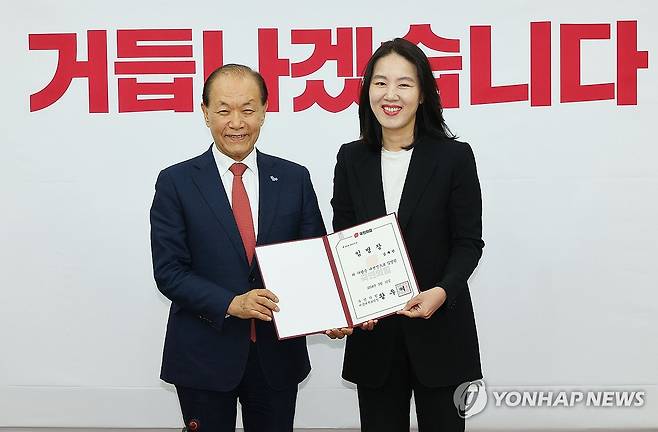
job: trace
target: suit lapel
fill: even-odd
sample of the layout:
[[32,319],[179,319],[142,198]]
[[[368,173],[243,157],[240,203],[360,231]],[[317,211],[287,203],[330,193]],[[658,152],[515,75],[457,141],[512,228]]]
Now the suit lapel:
[[280,187],[279,183],[286,180],[278,178],[283,174],[277,171],[276,159],[257,151],[257,157],[259,181],[259,198],[257,246],[267,242],[269,230],[275,217],[279,200]]
[[355,167],[363,201],[366,212],[366,220],[369,220],[386,215],[386,210],[384,198],[381,167],[381,156],[380,152],[376,152],[369,149],[364,146],[364,151],[362,159],[356,162]]
[[235,220],[234,216],[213,156],[212,148],[201,156],[200,161],[197,167],[200,170],[193,176],[193,180],[197,187],[230,239],[233,246],[238,254],[244,257],[245,265],[247,262],[246,253]]
[[428,142],[427,139],[420,139],[414,148],[402,193],[398,211],[398,219],[402,230],[405,229],[420,199],[433,175],[437,163],[437,159],[434,153],[435,146]]

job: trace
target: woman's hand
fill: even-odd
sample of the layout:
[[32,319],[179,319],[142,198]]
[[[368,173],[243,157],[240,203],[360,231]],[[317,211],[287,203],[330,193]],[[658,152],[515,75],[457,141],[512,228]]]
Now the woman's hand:
[[396,312],[399,314],[412,318],[420,318],[427,319],[431,317],[437,309],[441,308],[447,297],[447,295],[444,289],[440,287],[435,287],[422,292],[408,301],[403,310]]
[[[345,336],[350,336],[353,332],[353,328],[341,328],[337,329],[331,329],[324,332],[329,338],[334,339],[341,339]],[[379,321],[376,319],[374,320],[369,320],[363,323],[359,326],[362,330],[371,331],[377,323]]]
[[375,325],[379,322],[378,321],[377,319],[373,320],[369,320],[365,322],[360,325],[360,328],[364,330],[369,331],[373,330]]
[[329,338],[334,339],[341,339],[348,335],[350,335],[354,332],[352,328],[335,328],[337,329],[332,329],[325,331],[325,333]]

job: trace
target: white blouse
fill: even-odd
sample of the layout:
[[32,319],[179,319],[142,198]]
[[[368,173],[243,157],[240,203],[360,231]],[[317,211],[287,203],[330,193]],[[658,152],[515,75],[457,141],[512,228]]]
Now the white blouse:
[[403,189],[409,166],[413,151],[413,147],[411,150],[389,151],[382,147],[381,154],[382,181],[386,210],[387,214],[393,212],[397,213],[399,206]]

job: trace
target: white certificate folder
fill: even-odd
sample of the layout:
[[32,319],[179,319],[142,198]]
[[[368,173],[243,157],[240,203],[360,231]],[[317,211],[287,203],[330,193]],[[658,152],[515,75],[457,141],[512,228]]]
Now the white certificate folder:
[[265,287],[277,295],[280,311],[274,314],[274,322],[279,340],[323,332],[328,329],[350,327],[395,313],[403,308],[407,301],[419,293],[417,284],[395,214],[388,215],[323,237],[255,247],[256,253]]

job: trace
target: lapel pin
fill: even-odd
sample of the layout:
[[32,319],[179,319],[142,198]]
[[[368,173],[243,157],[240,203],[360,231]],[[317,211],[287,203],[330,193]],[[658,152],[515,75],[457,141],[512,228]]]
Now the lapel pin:
[[271,181],[275,182],[278,181],[278,178],[274,176],[271,175],[270,177]]

